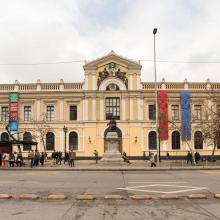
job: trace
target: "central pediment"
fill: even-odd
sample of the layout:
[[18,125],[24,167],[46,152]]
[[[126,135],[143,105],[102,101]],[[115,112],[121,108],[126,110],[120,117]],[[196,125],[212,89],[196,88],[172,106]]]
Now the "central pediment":
[[116,63],[121,66],[128,69],[135,69],[140,70],[142,67],[138,61],[136,61],[122,57],[123,56],[120,56],[113,51],[110,52],[110,53],[105,56],[102,57],[87,63],[83,66],[84,70],[95,70],[99,69],[104,66],[105,66],[109,63]]

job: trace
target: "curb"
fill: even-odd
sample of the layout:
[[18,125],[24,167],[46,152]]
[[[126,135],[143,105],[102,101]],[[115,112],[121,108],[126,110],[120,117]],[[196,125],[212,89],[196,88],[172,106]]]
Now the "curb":
[[67,198],[67,196],[63,194],[50,194],[52,195],[48,195],[47,200],[66,200]]
[[87,194],[83,195],[78,195],[76,198],[76,200],[95,200],[95,197],[91,195],[85,195]]
[[133,195],[128,197],[131,198],[133,200],[152,200],[152,197],[147,195]]
[[162,200],[175,200],[180,199],[180,196],[176,195],[161,195],[159,198]]
[[107,200],[126,200],[126,198],[120,195],[105,195],[104,199]]
[[11,199],[13,197],[11,195],[7,194],[0,194],[0,199]]
[[196,167],[186,168],[188,167],[182,168],[177,167],[169,168],[120,168],[122,167],[114,168],[73,168],[75,169],[68,168],[70,169],[64,168],[23,168],[15,168],[11,167],[13,168],[4,169],[0,168],[0,171],[191,171],[210,170],[220,170],[220,167]]
[[207,199],[207,196],[203,194],[191,194],[186,197],[189,199]]
[[28,193],[30,194],[23,194],[19,196],[19,199],[26,200],[35,200],[39,199],[39,196],[38,195],[33,193]]

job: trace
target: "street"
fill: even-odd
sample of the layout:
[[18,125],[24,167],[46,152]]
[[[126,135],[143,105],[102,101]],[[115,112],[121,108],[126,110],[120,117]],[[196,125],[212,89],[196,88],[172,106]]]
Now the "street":
[[[184,171],[37,171],[33,170],[21,171],[12,171],[0,170],[0,192],[10,194],[15,198],[8,200],[1,200],[0,205],[1,215],[1,219],[101,219],[200,219],[220,219],[220,200],[214,198],[214,194],[220,192],[220,186],[218,183],[220,180],[220,170]],[[18,199],[19,195],[24,193],[35,193],[39,195],[40,199],[36,201],[27,201]],[[67,200],[63,201],[46,201],[48,194],[64,194],[68,196]],[[128,196],[138,194],[151,195],[154,199],[143,201],[133,201]],[[74,198],[80,194],[90,194],[95,196],[97,200],[91,201],[78,201]],[[119,201],[108,201],[104,199],[104,195],[115,194],[124,196],[127,199]],[[159,200],[160,194],[173,194],[173,193],[181,196],[179,200]],[[200,193],[205,194],[208,198],[204,200],[190,200],[186,196],[193,193]]]

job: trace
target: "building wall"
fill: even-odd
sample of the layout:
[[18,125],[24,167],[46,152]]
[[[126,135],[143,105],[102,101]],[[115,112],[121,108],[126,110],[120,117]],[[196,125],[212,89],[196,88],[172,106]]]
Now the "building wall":
[[[7,106],[9,102],[9,93],[15,91],[19,92],[19,131],[21,134],[26,131],[30,131],[33,136],[37,136],[38,128],[46,125],[55,135],[55,150],[64,151],[64,133],[63,128],[65,125],[68,129],[67,134],[67,151],[69,147],[69,133],[75,131],[78,135],[78,147],[77,156],[92,156],[95,148],[101,156],[104,152],[104,132],[107,127],[108,120],[105,119],[105,101],[107,97],[120,97],[120,120],[116,122],[122,133],[122,151],[124,151],[130,156],[142,156],[144,151],[149,151],[148,146],[148,135],[150,131],[155,130],[155,121],[149,120],[148,104],[155,104],[155,92],[153,83],[145,83],[141,82],[141,66],[137,63],[111,54],[109,57],[102,58],[97,61],[85,65],[85,79],[84,83],[63,83],[63,81],[55,84],[43,83],[39,81],[35,84],[20,84],[18,83],[6,85],[0,85],[0,106]],[[166,83],[164,82],[158,83],[158,89],[165,89],[168,93],[168,116],[171,117],[171,105],[175,104],[180,106],[180,92],[188,89],[191,93],[191,109],[195,104],[208,105],[207,97],[208,91],[212,88],[216,89],[218,95],[220,90],[220,84],[202,83],[189,83],[186,81],[183,83]],[[104,90],[100,91],[97,82],[100,72],[111,62],[117,63],[121,71],[126,73],[128,81],[128,88],[123,87],[118,91],[108,91]],[[169,151],[171,155],[185,155],[188,148],[186,142],[181,142],[181,150],[171,150],[171,134],[173,130],[169,123],[169,139],[160,143],[162,155]],[[50,104],[55,106],[55,117],[53,121],[45,121],[46,106]],[[32,121],[28,122],[24,122],[24,112],[23,110],[25,105],[30,105],[32,109]],[[69,121],[69,105],[77,105],[77,121]],[[204,150],[197,150],[202,154],[210,154],[212,147],[204,143]],[[35,140],[39,142],[38,147],[40,151],[44,150],[42,139],[39,137]],[[0,127],[0,134],[5,131],[6,122],[1,122]],[[196,126],[192,123],[192,139],[190,144],[193,149],[193,134]],[[220,154],[218,149],[215,154]],[[108,81],[111,83],[111,76]],[[181,123],[180,119],[177,124]]]

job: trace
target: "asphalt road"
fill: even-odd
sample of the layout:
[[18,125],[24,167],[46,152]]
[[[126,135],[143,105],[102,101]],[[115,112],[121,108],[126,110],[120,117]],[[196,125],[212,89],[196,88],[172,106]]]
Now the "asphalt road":
[[[37,201],[23,201],[16,199],[0,201],[0,219],[69,219],[92,219],[96,220],[103,219],[164,219],[196,219],[200,220],[207,219],[220,219],[220,200],[212,198],[214,193],[220,193],[220,170],[192,171],[108,171],[36,171],[0,171],[0,192],[12,194],[16,197],[24,193],[37,193],[42,198]],[[107,201],[103,199],[106,194],[119,194],[128,197],[133,194],[146,194],[151,195],[154,199],[150,201],[133,201],[129,199],[122,201]],[[66,194],[70,198],[65,201],[46,201],[47,194]],[[94,201],[77,201],[73,199],[79,194],[92,194],[98,199]],[[158,197],[162,194],[177,194],[182,196],[180,200],[161,201]],[[190,200],[185,197],[192,193],[202,193],[208,196],[208,200]]]

